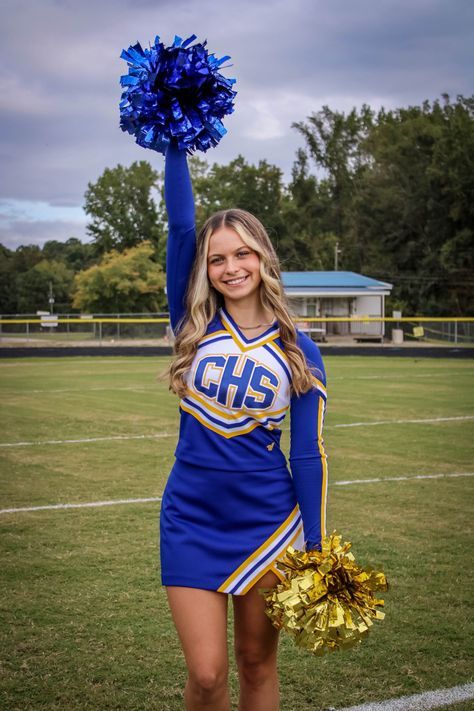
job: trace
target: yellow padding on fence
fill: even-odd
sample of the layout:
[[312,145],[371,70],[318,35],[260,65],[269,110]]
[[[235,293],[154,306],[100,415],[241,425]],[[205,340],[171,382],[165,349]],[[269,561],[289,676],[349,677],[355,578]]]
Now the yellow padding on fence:
[[[333,323],[337,322],[348,323],[360,323],[373,322],[378,323],[382,322],[386,323],[393,322],[435,322],[442,323],[455,322],[459,323],[466,322],[474,322],[474,317],[425,317],[421,316],[396,318],[390,317],[358,316],[348,317],[341,316],[337,317],[298,317],[295,322],[314,323]],[[169,324],[169,318],[164,318],[160,317],[150,318],[112,317],[98,317],[86,318],[74,317],[72,318],[55,315],[58,324],[66,324],[79,323],[83,324],[98,323],[130,323],[134,324],[153,323],[164,323]],[[15,324],[44,324],[41,318],[18,318],[12,319],[4,318],[0,318],[0,325]]]

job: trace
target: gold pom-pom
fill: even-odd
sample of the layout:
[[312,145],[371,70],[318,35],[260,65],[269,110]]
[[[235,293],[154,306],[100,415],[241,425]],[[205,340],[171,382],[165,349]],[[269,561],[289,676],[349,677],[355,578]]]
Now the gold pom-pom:
[[322,541],[322,551],[298,551],[289,546],[284,558],[276,563],[285,576],[285,580],[274,588],[260,591],[266,601],[266,612],[275,627],[285,630],[293,636],[297,645],[310,651],[319,656],[325,653],[348,648],[358,644],[376,620],[384,619],[384,613],[376,608],[384,606],[384,600],[375,598],[374,591],[388,591],[388,584],[384,573],[375,571],[369,567],[362,568],[357,565],[350,550],[351,542],[342,542],[342,536],[334,532]]

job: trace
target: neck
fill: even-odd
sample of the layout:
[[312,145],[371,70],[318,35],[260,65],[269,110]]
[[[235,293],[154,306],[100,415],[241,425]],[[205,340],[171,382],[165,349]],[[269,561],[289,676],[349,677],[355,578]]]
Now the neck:
[[230,301],[226,300],[225,305],[226,310],[237,324],[240,326],[256,326],[260,324],[271,324],[275,318],[272,312],[264,308],[260,301],[249,303],[245,303]]

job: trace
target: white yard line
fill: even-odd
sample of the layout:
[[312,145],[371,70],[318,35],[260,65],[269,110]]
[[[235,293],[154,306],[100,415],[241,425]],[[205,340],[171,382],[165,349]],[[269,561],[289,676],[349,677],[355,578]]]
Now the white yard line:
[[[108,436],[76,439],[56,440],[24,441],[8,443],[0,443],[0,448],[5,448],[44,445],[73,444],[91,443],[96,442],[119,440],[129,440],[150,439],[177,436],[175,433],[163,433],[159,434],[139,435],[130,435]],[[392,424],[404,424],[408,423],[413,424],[435,424],[441,422],[448,422],[473,420],[474,416],[461,416],[437,418],[373,421],[335,424],[337,425],[327,425],[326,429],[370,426]],[[282,428],[287,430],[290,428]]]
[[396,477],[377,477],[366,479],[359,479],[336,481],[331,483],[332,486],[346,486],[356,484],[376,483],[392,481],[403,481],[410,480],[431,479],[466,477],[470,477],[474,476],[474,472],[462,472],[458,473],[445,473],[421,475],[404,476]]
[[[329,384],[335,381],[368,380],[386,380],[387,376],[383,374],[374,374],[370,375],[357,375],[333,376],[327,379]],[[412,371],[404,373],[404,378],[408,379],[427,378],[432,379],[438,376],[436,372],[432,373],[420,372],[417,373]],[[465,374],[469,369],[458,368],[457,370],[450,370],[450,378],[455,374]]]
[[0,447],[6,448],[9,447],[19,447],[41,445],[73,444],[84,443],[89,443],[107,441],[134,440],[156,439],[159,438],[176,437],[176,433],[158,433],[160,434],[138,435],[126,435],[108,436],[88,438],[78,439],[56,440],[29,441],[10,443],[0,443]]
[[118,505],[140,503],[158,502],[162,500],[162,497],[147,497],[149,498],[125,499],[78,503],[67,503],[30,507],[14,508],[0,509],[0,514],[11,513],[47,510],[70,509],[98,507]]
[[104,391],[121,391],[144,392],[150,392],[150,387],[137,387],[127,386],[119,387],[111,385],[107,387],[105,386],[85,388],[72,388],[50,389],[17,390],[11,391],[6,390],[2,391],[2,394],[18,397],[19,396],[31,394],[40,394],[61,393],[76,393],[83,394],[87,392]]
[[[65,503],[28,507],[0,509],[0,514],[63,509],[71,509],[89,507],[95,507],[152,502],[162,501],[161,497],[151,497],[147,498],[125,499],[78,503]],[[428,475],[417,475],[402,477],[396,477],[378,478],[351,480],[335,482],[332,485],[346,486],[355,484],[378,483],[389,481],[429,479],[449,478],[456,477],[469,477],[474,476],[474,473],[467,472],[467,473],[436,474]]]
[[[142,363],[152,363],[156,358],[164,356],[115,356],[108,359],[101,357],[80,355],[82,356],[73,356],[74,360],[70,362],[74,367],[93,364],[95,370],[97,365],[103,364],[108,365],[112,364],[116,365],[120,364],[123,365],[124,358],[133,358],[133,364]],[[20,362],[12,357],[11,359],[5,358],[9,362],[0,361],[0,369],[5,368],[34,367],[35,369],[39,367],[48,367],[52,366],[57,367],[58,361],[56,357],[50,356],[40,360],[37,356],[32,355],[26,357],[25,361]],[[34,358],[34,363],[29,360]]]
[[371,702],[338,710],[341,711],[427,711],[463,701],[474,699],[474,683],[467,683],[467,684],[456,686],[451,688],[435,690],[412,695],[387,700],[379,702]]
[[468,415],[464,416],[442,417],[434,418],[412,419],[382,420],[383,421],[373,421],[349,423],[345,423],[327,426],[325,427],[331,429],[334,428],[344,428],[353,427],[372,426],[390,424],[429,424],[443,422],[470,420],[474,420],[474,415]]

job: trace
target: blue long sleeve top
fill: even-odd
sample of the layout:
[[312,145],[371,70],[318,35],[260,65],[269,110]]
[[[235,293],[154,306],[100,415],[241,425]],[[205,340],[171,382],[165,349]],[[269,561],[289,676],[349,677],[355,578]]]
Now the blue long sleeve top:
[[[224,307],[215,316],[201,342],[187,378],[188,393],[181,401],[180,435],[176,451],[176,458],[202,466],[203,460],[213,467],[225,470],[263,470],[285,465],[286,461],[280,447],[281,423],[290,409],[290,466],[297,500],[302,516],[307,549],[321,548],[321,537],[326,536],[327,463],[322,434],[326,402],[326,376],[319,349],[305,334],[297,331],[297,341],[313,374],[314,387],[302,396],[291,395],[291,373],[276,322],[264,334],[252,339],[247,339]],[[196,252],[195,213],[192,186],[185,153],[170,145],[166,154],[165,175],[165,196],[169,225],[167,256],[167,289],[171,326],[176,333],[185,316],[185,299],[188,282]]]

